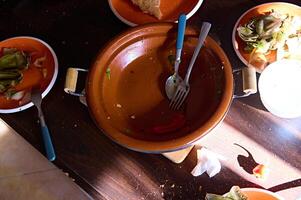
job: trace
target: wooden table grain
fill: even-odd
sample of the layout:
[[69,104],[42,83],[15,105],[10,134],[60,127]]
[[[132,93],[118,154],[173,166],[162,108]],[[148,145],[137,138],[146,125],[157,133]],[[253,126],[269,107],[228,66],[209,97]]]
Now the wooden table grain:
[[[14,0],[6,1],[2,0],[0,4],[0,40],[15,36],[26,35],[37,37],[44,40],[52,46],[57,54],[59,61],[59,73],[58,78],[53,88],[43,102],[46,119],[53,138],[53,142],[57,153],[57,159],[54,163],[68,173],[79,185],[96,199],[129,200],[182,199],[194,200],[199,199],[204,199],[206,192],[219,193],[226,193],[234,184],[243,187],[254,187],[265,188],[283,195],[287,200],[301,198],[301,118],[289,120],[276,117],[272,115],[264,109],[257,94],[244,99],[234,100],[223,123],[200,141],[198,146],[204,146],[223,157],[221,173],[210,179],[206,174],[194,178],[190,173],[196,163],[196,147],[182,164],[174,164],[161,155],[153,155],[140,153],[125,149],[114,143],[106,137],[102,133],[94,124],[86,107],[79,102],[77,98],[65,94],[63,90],[66,71],[67,67],[77,67],[88,68],[99,51],[112,37],[129,28],[114,16],[106,0],[70,0],[58,1]],[[234,69],[239,68],[243,66],[234,53],[231,42],[231,34],[235,22],[242,13],[253,6],[270,1],[264,0],[205,0],[198,12],[188,21],[189,25],[200,28],[202,21],[210,21],[213,25],[211,34],[220,44],[228,56]],[[22,112],[11,114],[0,114],[2,118],[37,149],[44,153],[37,117],[37,111],[33,107]],[[249,172],[254,162],[267,164],[270,169],[270,174],[266,179],[262,180],[256,178]],[[301,6],[300,0],[292,0],[287,1]],[[234,143],[240,145],[250,152],[252,157],[242,148]]]

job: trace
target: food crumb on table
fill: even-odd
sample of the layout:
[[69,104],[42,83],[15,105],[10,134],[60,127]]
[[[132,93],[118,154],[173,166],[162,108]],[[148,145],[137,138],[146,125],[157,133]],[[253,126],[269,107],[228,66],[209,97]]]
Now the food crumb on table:
[[198,189],[200,193],[202,190],[202,186],[199,186],[199,189]]

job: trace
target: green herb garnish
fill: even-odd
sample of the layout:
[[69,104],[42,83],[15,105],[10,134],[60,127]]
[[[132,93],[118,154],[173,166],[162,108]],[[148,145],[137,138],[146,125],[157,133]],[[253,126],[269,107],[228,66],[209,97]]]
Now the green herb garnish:
[[106,69],[106,75],[109,80],[111,79],[111,71],[109,67]]

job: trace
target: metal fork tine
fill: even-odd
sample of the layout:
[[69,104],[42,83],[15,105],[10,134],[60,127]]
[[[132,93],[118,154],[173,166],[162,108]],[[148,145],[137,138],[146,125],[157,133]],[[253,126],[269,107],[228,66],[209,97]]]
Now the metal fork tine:
[[170,103],[170,108],[174,110],[178,109],[180,107],[179,104],[180,103],[181,105],[181,102],[186,93],[185,89],[183,87],[179,86],[176,92],[176,94],[172,100],[171,105]]
[[177,110],[181,101],[182,101],[183,96],[185,95],[185,91],[182,90],[181,89],[180,94],[175,104],[174,105],[174,110]]
[[181,89],[177,88],[176,92],[171,101],[169,105],[170,108],[173,109],[174,105],[177,101],[178,95],[180,94],[180,90]]
[[196,49],[195,49],[191,60],[188,67],[184,81],[180,82],[180,83],[177,88],[176,92],[171,101],[169,106],[170,106],[171,109],[176,110],[180,108],[185,100],[188,94],[190,89],[189,80],[190,75],[192,71],[193,66],[196,60],[206,38],[210,29],[211,25],[210,23],[206,22],[204,22],[201,29],[199,37],[198,42]]
[[177,104],[182,95],[182,91],[181,88],[180,88],[175,99],[174,98],[174,102],[172,106],[172,109],[175,110]]
[[177,108],[176,106],[176,110],[179,109],[185,100],[188,94],[188,91],[185,91],[183,96],[180,102],[179,101]]

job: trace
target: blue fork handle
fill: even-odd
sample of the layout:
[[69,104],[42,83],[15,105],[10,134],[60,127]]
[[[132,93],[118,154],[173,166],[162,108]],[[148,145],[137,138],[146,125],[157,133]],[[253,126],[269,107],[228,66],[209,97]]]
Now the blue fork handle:
[[182,49],[183,45],[184,38],[186,25],[186,16],[185,14],[181,14],[178,21],[178,30],[177,41],[176,48],[178,49]]
[[46,153],[47,157],[49,161],[54,161],[56,157],[53,146],[50,135],[48,128],[45,124],[45,126],[42,125],[41,127],[43,140],[44,142]]

